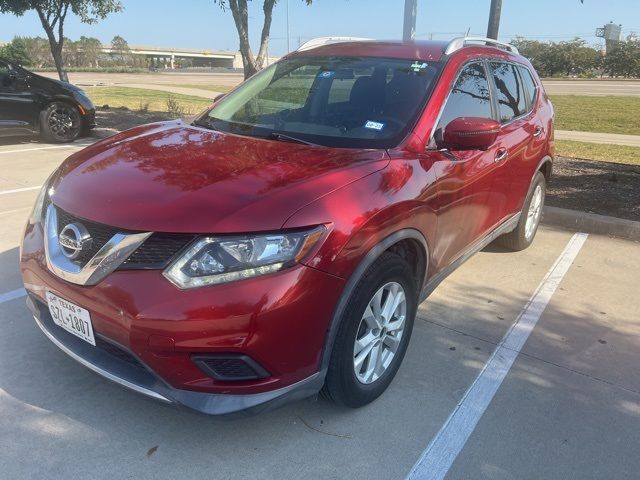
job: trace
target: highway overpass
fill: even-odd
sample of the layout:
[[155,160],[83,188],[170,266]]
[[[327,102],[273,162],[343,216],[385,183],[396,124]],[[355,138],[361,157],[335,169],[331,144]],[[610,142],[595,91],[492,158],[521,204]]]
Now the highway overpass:
[[[172,69],[181,63],[181,60],[188,60],[190,66],[197,67],[211,67],[240,69],[243,67],[240,52],[234,51],[224,51],[177,48],[168,48],[147,46],[129,45],[130,53],[135,56],[148,58],[151,64],[160,68],[167,68]],[[103,45],[102,52],[107,54],[118,53],[113,51],[110,45]]]

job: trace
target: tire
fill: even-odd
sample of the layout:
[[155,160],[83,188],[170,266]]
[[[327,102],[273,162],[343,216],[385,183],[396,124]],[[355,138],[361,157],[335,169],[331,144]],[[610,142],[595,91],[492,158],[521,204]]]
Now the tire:
[[[417,290],[410,266],[402,257],[386,251],[368,268],[352,293],[343,312],[332,352],[322,394],[338,404],[354,408],[363,406],[373,401],[385,391],[395,376],[402,362],[411,336],[417,305]],[[365,321],[365,311],[373,313],[370,307],[370,302],[378,301],[384,308],[385,302],[402,291],[405,295],[404,309],[401,303],[386,322],[382,316],[378,323],[373,319],[376,315],[369,315]],[[377,332],[372,327],[372,323],[380,326]],[[355,348],[363,348],[357,356]],[[382,359],[380,363],[375,362],[374,357]],[[367,347],[376,344],[369,351],[367,355]],[[403,326],[399,323],[404,315]],[[356,347],[356,339],[360,339],[359,343]],[[360,366],[356,368],[356,358]],[[385,367],[383,362],[389,362]],[[374,352],[377,348],[378,356]]]
[[529,247],[535,238],[542,214],[545,198],[546,181],[544,176],[541,172],[537,172],[535,176],[531,189],[525,200],[517,227],[513,231],[498,238],[497,243],[513,251],[520,251]]
[[54,143],[64,143],[74,141],[80,134],[82,130],[82,119],[80,113],[77,108],[70,104],[65,102],[57,101],[50,104],[40,113],[40,127],[41,135],[47,140]]

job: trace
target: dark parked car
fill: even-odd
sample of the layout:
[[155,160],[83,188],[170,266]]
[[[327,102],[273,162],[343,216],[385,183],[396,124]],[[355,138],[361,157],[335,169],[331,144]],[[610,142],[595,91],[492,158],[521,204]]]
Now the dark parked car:
[[54,142],[68,142],[72,141],[95,126],[95,109],[91,101],[80,88],[68,83],[47,78],[33,73],[6,60],[0,58],[0,137],[30,135],[41,135],[44,139]]
[[101,141],[69,157],[43,186],[27,225],[21,249],[21,268],[30,308],[40,329],[60,348],[87,367],[117,383],[158,400],[212,414],[262,409],[323,391],[335,401],[355,408],[372,401],[388,387],[400,366],[410,338],[418,304],[463,261],[496,239],[513,251],[529,247],[537,231],[554,153],[553,109],[531,64],[512,46],[485,39],[458,38],[450,42],[350,42],[307,45],[253,76],[190,124],[175,120],[138,127]]

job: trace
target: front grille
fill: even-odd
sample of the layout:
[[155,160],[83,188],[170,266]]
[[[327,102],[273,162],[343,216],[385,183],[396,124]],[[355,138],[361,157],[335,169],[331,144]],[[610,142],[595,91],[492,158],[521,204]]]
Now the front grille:
[[96,347],[99,348],[114,357],[131,365],[141,369],[145,370],[145,368],[137,358],[130,353],[123,349],[97,336],[95,338],[96,343]]
[[186,247],[195,237],[194,235],[169,234],[157,233],[147,239],[120,267],[121,269],[152,268],[164,268],[174,256]]
[[77,217],[61,209],[56,207],[56,211],[58,220],[58,234],[68,225],[72,223],[81,223],[91,235],[92,241],[89,248],[84,248],[78,257],[73,261],[81,266],[85,265],[114,235],[122,230]]
[[[154,233],[120,265],[118,269],[160,269],[165,268],[175,255],[182,250],[196,237],[192,234],[180,234]],[[116,233],[140,233],[135,231],[121,229],[74,216],[60,208],[56,207],[58,222],[58,235],[65,226],[72,223],[80,223],[87,229],[93,239],[89,248],[84,249],[74,262],[80,266],[84,266]]]
[[269,373],[254,360],[245,355],[196,355],[191,358],[205,373],[218,380],[225,381],[232,381],[253,380],[270,377]]

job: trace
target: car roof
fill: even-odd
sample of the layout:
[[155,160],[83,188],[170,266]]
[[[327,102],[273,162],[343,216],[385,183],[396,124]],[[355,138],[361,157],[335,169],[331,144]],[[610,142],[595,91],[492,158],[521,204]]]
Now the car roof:
[[449,58],[459,52],[468,52],[472,49],[485,54],[492,53],[499,57],[511,56],[513,58],[520,56],[499,47],[475,44],[464,44],[449,55],[445,54],[450,41],[419,40],[406,42],[390,40],[386,41],[372,40],[359,40],[357,41],[341,41],[334,43],[330,43],[305,49],[304,47],[287,55],[287,57],[302,56],[358,56],[405,59],[428,61],[439,61]]

